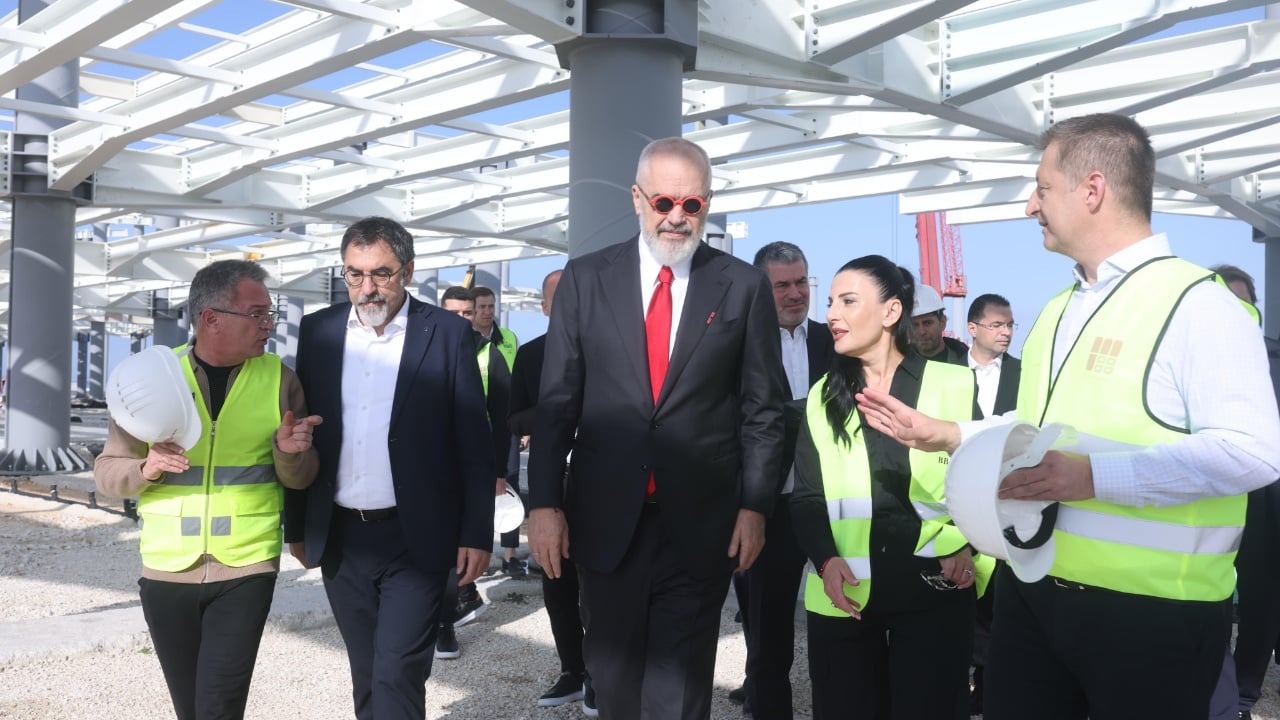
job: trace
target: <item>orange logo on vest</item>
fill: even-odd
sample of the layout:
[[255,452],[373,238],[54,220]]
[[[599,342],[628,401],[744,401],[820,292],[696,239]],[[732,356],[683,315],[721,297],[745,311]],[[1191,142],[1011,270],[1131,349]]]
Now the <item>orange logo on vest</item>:
[[1087,371],[1110,375],[1112,372],[1123,345],[1123,340],[1095,337],[1086,366]]

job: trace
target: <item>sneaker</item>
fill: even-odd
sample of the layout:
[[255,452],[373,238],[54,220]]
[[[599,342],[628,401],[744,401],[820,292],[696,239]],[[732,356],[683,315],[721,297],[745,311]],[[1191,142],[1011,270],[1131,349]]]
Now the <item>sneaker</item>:
[[475,599],[464,602],[460,600],[455,613],[456,619],[453,624],[453,628],[459,628],[477,619],[487,610],[487,606],[481,598],[477,597]]
[[514,578],[522,578],[528,575],[524,562],[515,557],[508,559],[504,559],[502,563],[502,572],[508,576]]
[[583,673],[563,672],[552,687],[540,696],[537,705],[541,707],[553,707],[584,698],[583,684]]
[[459,587],[458,600],[459,606],[480,598],[476,584],[473,582]]
[[446,623],[442,623],[439,628],[434,655],[436,659],[455,659],[461,656],[460,646],[457,640],[454,627]]
[[583,694],[582,711],[588,717],[599,717],[599,712],[596,706],[596,696],[589,675],[584,675]]

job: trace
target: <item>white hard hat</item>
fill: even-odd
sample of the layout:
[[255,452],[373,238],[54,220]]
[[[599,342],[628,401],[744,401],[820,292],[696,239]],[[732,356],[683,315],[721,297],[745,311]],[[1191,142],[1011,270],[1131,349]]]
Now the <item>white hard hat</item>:
[[192,391],[186,380],[177,355],[168,346],[156,345],[131,356],[120,363],[108,378],[105,391],[107,405],[112,419],[130,435],[149,443],[172,441],[188,450],[198,442],[203,427],[196,407]]
[[513,489],[508,486],[503,495],[495,496],[494,528],[497,533],[504,533],[518,529],[524,519],[524,507],[520,498]]
[[942,299],[938,291],[931,286],[923,283],[918,283],[915,288],[914,308],[912,314],[912,318],[929,313],[940,311],[944,309]]
[[1019,579],[1025,582],[1036,582],[1045,576],[1053,565],[1055,546],[1053,531],[1058,506],[1056,502],[999,499],[997,495],[1000,483],[1013,470],[1039,464],[1045,453],[1057,444],[1071,443],[1075,437],[1075,430],[1066,426],[1050,423],[1043,430],[1027,422],[1014,422],[979,432],[960,446],[950,459],[946,479],[946,496],[950,516],[972,546],[983,553],[1007,561]]

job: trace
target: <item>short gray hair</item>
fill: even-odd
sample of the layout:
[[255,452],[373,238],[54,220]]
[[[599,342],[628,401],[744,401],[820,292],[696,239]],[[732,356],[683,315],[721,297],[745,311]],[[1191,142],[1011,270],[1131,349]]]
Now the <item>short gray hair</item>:
[[756,268],[767,275],[769,264],[777,264],[790,265],[798,262],[804,264],[807,272],[808,265],[806,257],[800,248],[794,244],[783,241],[776,241],[765,245],[759,249],[754,257],[753,264]]
[[649,143],[641,152],[637,165],[637,185],[641,169],[646,168],[652,157],[659,156],[671,156],[678,157],[702,169],[704,180],[703,192],[710,192],[711,166],[709,157],[705,150],[698,145],[681,137],[669,137],[655,140]]
[[267,271],[255,262],[237,259],[215,261],[198,271],[192,280],[188,298],[188,311],[193,327],[197,326],[200,315],[206,309],[230,304],[236,295],[237,287],[242,280],[247,279],[265,284],[268,277]]

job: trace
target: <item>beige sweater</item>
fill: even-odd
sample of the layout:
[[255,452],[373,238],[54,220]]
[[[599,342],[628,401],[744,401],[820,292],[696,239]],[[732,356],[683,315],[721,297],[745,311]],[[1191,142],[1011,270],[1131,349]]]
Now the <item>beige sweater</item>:
[[[142,470],[148,450],[148,444],[134,437],[109,420],[107,439],[103,451],[94,462],[94,481],[104,495],[121,498],[137,496],[145,487],[163,482],[164,476],[154,482],[143,479]],[[181,583],[198,583],[222,581],[279,571],[279,558],[240,567],[232,567],[222,564],[210,555],[204,555],[187,570],[169,573],[143,567],[142,576],[147,579]],[[272,452],[277,479],[287,489],[304,489],[312,483],[318,471],[318,456],[314,448],[295,454],[286,453],[277,448]],[[302,387],[295,373],[288,366],[281,366],[280,412],[292,411],[297,419],[308,415]],[[208,377],[199,363],[191,363],[206,407],[210,406]],[[239,366],[230,373],[227,388],[229,392],[240,370]]]

